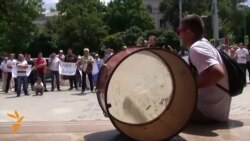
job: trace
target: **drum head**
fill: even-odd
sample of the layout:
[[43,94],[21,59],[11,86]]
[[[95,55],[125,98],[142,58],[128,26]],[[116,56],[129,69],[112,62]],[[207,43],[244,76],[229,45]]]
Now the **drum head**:
[[145,124],[154,120],[160,116],[167,108],[171,100],[173,94],[174,88],[173,75],[167,64],[156,54],[152,52],[146,51],[141,51],[131,55],[122,61],[117,67],[112,75],[110,79],[109,84],[107,91],[107,102],[110,106],[108,110],[111,116],[116,119],[124,123],[131,124]]

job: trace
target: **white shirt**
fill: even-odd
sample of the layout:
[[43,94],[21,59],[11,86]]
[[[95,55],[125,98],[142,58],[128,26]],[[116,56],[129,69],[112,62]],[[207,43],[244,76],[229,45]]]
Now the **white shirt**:
[[[14,59],[12,60],[8,60],[7,62],[7,66],[12,66],[12,67],[16,66],[16,62],[18,62]],[[7,68],[7,72],[12,72],[12,68]]]
[[[198,92],[198,98],[197,107],[203,114],[205,116],[212,119],[219,121],[226,121],[228,118],[230,109],[231,99],[230,95],[225,92],[216,86],[215,85],[213,86],[199,89]],[[191,46],[190,51],[190,59],[193,65],[195,66],[198,71],[199,75],[204,71],[210,67],[216,64],[221,64],[224,69],[225,73],[225,77],[217,83],[219,84],[228,90],[229,86],[228,81],[228,77],[225,66],[221,57],[218,52],[207,40],[203,38],[202,40],[196,42]]]
[[61,62],[59,58],[57,57],[53,58],[55,59],[50,60],[50,70],[55,71],[59,71],[59,63]]
[[[27,68],[17,68],[17,76],[27,76]],[[28,65],[27,61],[25,60],[21,61],[17,61],[16,63],[17,67],[19,65]]]
[[248,50],[244,48],[241,49],[240,47],[239,49],[237,49],[235,53],[236,53],[236,55],[237,63],[244,64],[246,64],[247,60],[247,57],[249,54]]
[[90,54],[88,57],[82,56],[81,61],[80,59],[81,63],[81,66],[80,66],[84,72],[86,71],[88,63],[85,62],[88,61],[93,61],[94,63],[94,59]]
[[1,63],[1,67],[0,67],[3,73],[4,72],[8,72],[7,64],[8,63],[4,61]]
[[16,61],[16,65],[28,65],[27,61],[25,60],[21,61]]

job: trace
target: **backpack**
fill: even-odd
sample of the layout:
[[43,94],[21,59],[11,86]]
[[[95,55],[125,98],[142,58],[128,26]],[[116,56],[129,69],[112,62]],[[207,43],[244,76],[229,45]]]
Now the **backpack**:
[[[236,96],[242,93],[244,88],[246,85],[246,76],[243,69],[242,68],[238,63],[223,51],[221,50],[217,50],[219,53],[223,61],[226,68],[227,74],[228,74],[228,78],[229,90],[218,84],[215,85],[230,95],[231,97]],[[191,61],[189,57],[190,66],[190,70],[195,74],[196,74],[197,70],[193,64],[192,65]],[[207,43],[211,45],[208,41]]]
[[246,76],[243,69],[242,68],[238,63],[223,51],[222,50],[218,50],[219,53],[223,61],[227,71],[228,76],[229,90],[225,89],[225,88],[218,84],[216,84],[216,86],[227,92],[231,97],[236,96],[242,93],[243,90],[246,85]]

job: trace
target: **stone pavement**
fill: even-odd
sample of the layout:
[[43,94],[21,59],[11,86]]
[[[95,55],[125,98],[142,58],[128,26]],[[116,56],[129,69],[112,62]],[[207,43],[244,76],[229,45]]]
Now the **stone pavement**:
[[[107,118],[104,118],[97,102],[96,95],[92,94],[81,95],[79,91],[48,92],[43,96],[23,96],[19,98],[15,98],[13,94],[8,95],[0,93],[0,135],[0,141],[10,141],[14,140],[23,141],[46,141],[44,140],[58,141],[129,141],[130,139],[120,135],[115,129]],[[183,141],[187,140],[196,141],[202,140],[207,141],[249,141],[250,139],[249,132],[250,134],[250,104],[249,100],[250,96],[250,84],[248,84],[241,96],[233,97],[232,102],[230,116],[230,122],[226,124],[214,125],[191,125],[185,130],[177,136],[170,140],[172,141]],[[11,132],[11,124],[12,120],[7,117],[6,113],[14,112],[16,109],[21,115],[25,116],[23,125],[20,127],[19,134],[13,135]]]
[[97,101],[96,93],[91,93],[87,91],[85,94],[81,94],[81,91],[74,90],[68,91],[68,87],[63,87],[62,89],[63,91],[46,92],[43,96],[34,96],[34,92],[30,92],[30,96],[25,96],[22,93],[20,98],[15,96],[17,95],[12,92],[8,94],[0,93],[0,104],[1,102],[0,111],[0,122],[9,122],[14,121],[6,115],[8,113],[13,113],[16,109],[21,115],[25,116],[24,121],[28,122],[33,121],[72,121],[95,120],[105,120],[103,114]]

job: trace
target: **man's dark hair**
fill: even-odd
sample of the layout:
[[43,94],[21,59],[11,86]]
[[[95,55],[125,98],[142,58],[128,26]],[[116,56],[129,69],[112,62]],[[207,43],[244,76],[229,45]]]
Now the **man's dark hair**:
[[188,15],[182,19],[181,24],[183,27],[188,29],[192,31],[195,35],[196,40],[197,40],[201,39],[204,35],[204,23],[201,17],[195,14],[191,14],[193,15]]

